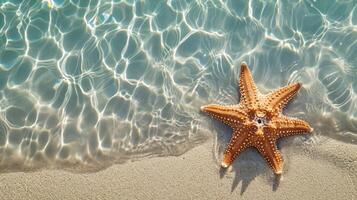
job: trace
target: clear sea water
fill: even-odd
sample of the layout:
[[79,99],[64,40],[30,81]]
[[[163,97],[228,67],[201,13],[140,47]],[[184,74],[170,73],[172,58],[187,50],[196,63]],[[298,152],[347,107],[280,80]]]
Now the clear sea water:
[[357,0],[351,0],[201,0],[197,1],[183,0],[153,1],[87,0],[0,0],[0,170],[37,169],[43,167],[65,167],[87,169],[98,169],[110,165],[149,156],[161,156],[178,155],[204,142],[206,138],[221,135],[229,138],[230,131],[199,112],[199,106],[210,103],[234,104],[238,102],[237,83],[240,62],[245,61],[249,65],[259,89],[264,93],[293,82],[303,82],[303,88],[285,111],[287,115],[301,118],[309,122],[314,129],[314,136],[308,139],[317,145],[326,138],[357,144]]

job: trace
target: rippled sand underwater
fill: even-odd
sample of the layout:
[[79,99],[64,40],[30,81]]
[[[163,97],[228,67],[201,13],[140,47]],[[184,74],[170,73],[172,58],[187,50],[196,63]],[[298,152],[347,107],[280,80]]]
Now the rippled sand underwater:
[[324,136],[350,143],[357,143],[357,29],[357,7],[354,1],[317,0],[313,1],[235,1],[171,1],[61,0],[20,0],[2,1],[0,6],[0,170],[36,169],[40,167],[76,166],[82,170],[97,169],[110,164],[152,155],[178,155],[201,143],[208,137],[222,134],[229,138],[229,130],[223,131],[210,119],[198,111],[200,106],[209,103],[233,104],[238,102],[237,81],[240,62],[246,61],[250,67],[260,90],[266,92],[299,80],[304,86],[285,112],[289,115],[301,118],[309,122],[314,129],[314,136],[307,139],[317,145]]

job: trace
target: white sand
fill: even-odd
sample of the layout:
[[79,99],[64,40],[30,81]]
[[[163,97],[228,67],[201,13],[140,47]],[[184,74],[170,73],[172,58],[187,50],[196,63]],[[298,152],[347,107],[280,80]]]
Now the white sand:
[[[0,175],[0,199],[340,199],[357,199],[356,185],[357,181],[357,146],[331,140],[310,148],[299,149],[301,154],[294,150],[283,151],[283,155],[286,161],[283,175],[278,186],[272,177],[271,172],[264,164],[262,169],[247,169],[251,163],[245,163],[246,170],[234,169],[221,177],[219,170],[212,151],[212,139],[201,145],[178,157],[169,157],[147,158],[140,161],[114,165],[99,172],[82,174],[77,174],[60,170],[45,170],[34,172],[26,172],[4,173]],[[283,149],[290,148],[284,145]],[[255,162],[264,162],[259,159]],[[249,152],[244,156],[250,156]],[[244,186],[242,191],[242,182]]]

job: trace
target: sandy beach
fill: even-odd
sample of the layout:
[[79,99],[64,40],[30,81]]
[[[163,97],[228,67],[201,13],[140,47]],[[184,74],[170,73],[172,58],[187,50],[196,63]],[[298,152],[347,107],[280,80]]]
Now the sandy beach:
[[[213,147],[214,139],[210,139],[203,144],[177,157],[163,157],[147,158],[137,161],[114,165],[106,169],[92,173],[76,173],[60,170],[44,170],[33,172],[25,172],[5,173],[0,176],[0,199],[350,199],[356,199],[357,195],[356,187],[357,181],[357,146],[355,145],[338,142],[334,140],[328,140],[311,148],[300,149],[296,146],[289,147],[284,145],[282,150],[285,160],[285,170],[279,182],[255,152],[246,152],[235,163],[232,169],[224,173],[220,171],[214,156]],[[257,161],[261,167],[252,167]],[[257,159],[246,162],[252,156]]]

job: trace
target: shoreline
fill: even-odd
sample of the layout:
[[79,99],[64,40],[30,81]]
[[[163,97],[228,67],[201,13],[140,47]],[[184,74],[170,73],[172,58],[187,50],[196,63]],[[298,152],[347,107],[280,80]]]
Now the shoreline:
[[[357,195],[356,187],[357,181],[357,146],[332,140],[315,146],[312,151],[307,153],[306,149],[283,151],[283,156],[288,161],[280,181],[276,182],[271,171],[265,164],[263,159],[256,161],[253,157],[253,162],[260,162],[257,168],[252,165],[252,160],[247,161],[244,157],[250,157],[253,152],[242,154],[243,158],[234,164],[232,170],[225,173],[220,172],[218,165],[213,157],[213,139],[211,138],[204,143],[179,156],[145,158],[138,161],[116,164],[98,172],[88,173],[72,173],[68,171],[46,169],[33,172],[14,172],[0,174],[0,199],[223,199],[312,199],[354,199]],[[320,160],[323,156],[331,159]]]

